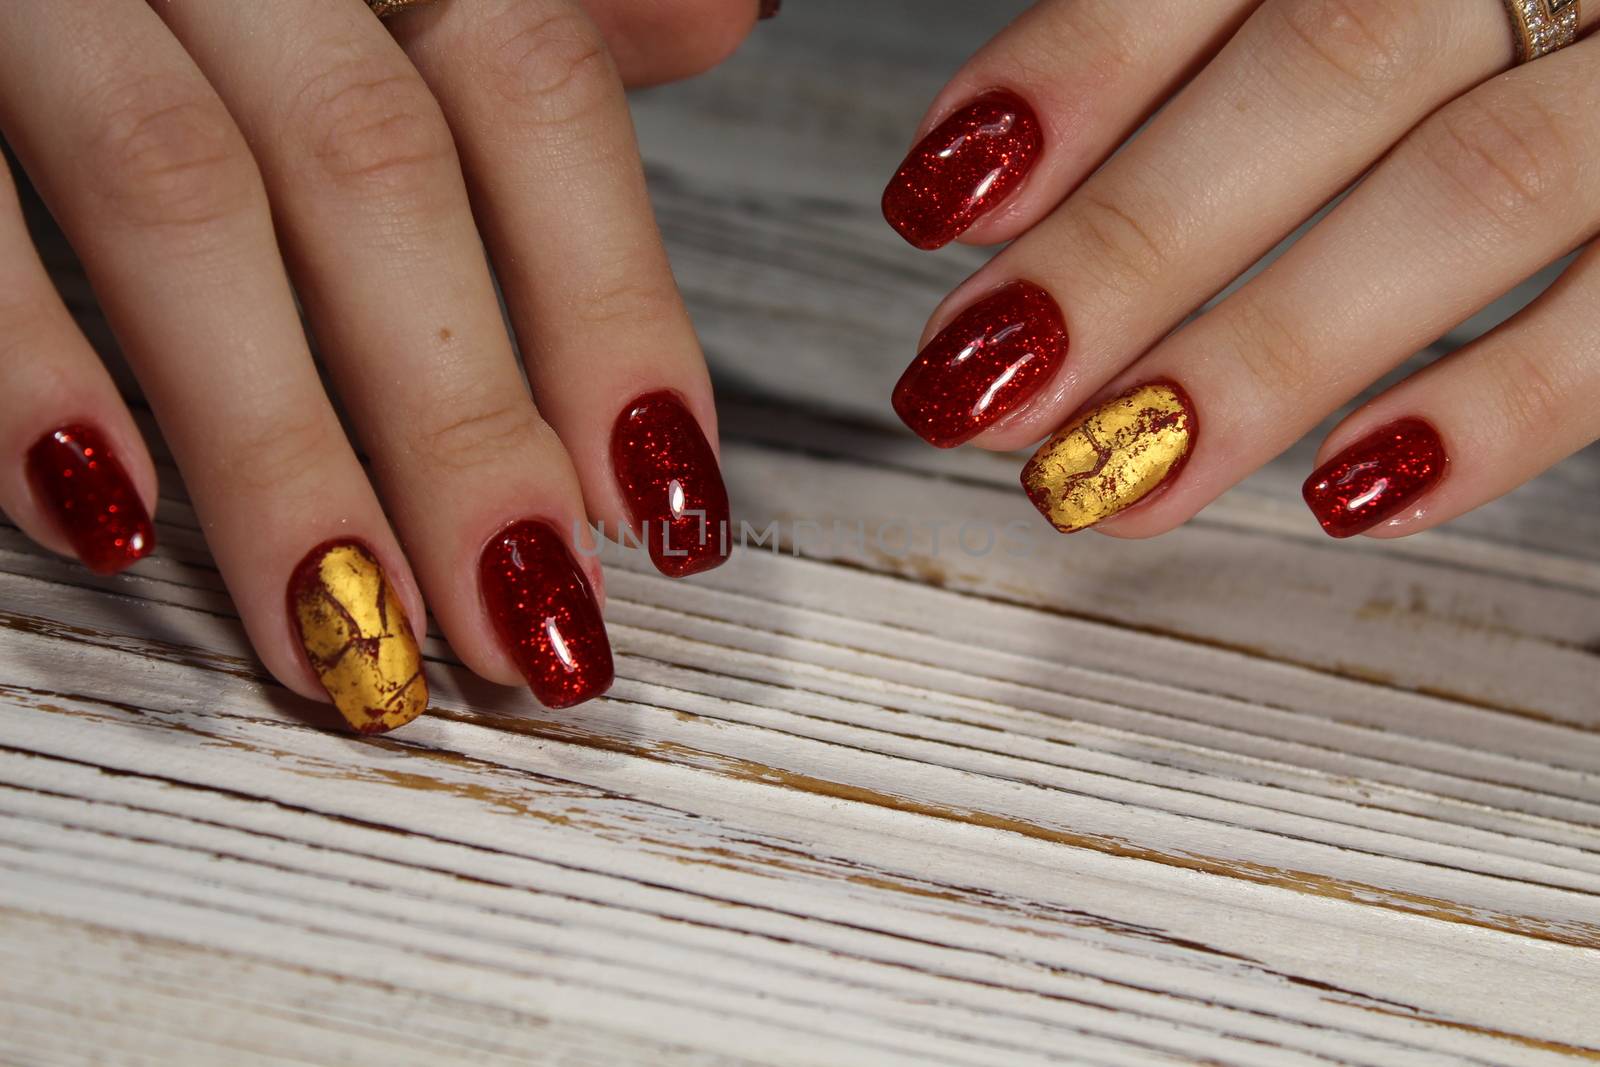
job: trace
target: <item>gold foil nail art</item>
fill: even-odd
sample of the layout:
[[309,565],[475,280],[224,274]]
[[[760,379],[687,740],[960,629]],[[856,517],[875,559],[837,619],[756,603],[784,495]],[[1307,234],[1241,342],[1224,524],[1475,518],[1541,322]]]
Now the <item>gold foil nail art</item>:
[[428,692],[420,652],[403,607],[373,554],[363,545],[350,541],[331,541],[315,548],[298,566],[288,587],[289,608],[310,664],[340,712],[359,733],[381,733],[406,724],[427,709]]
[[1073,532],[1100,522],[1137,502],[1178,471],[1190,452],[1195,432],[1195,419],[1187,396],[1173,383],[1156,382],[1138,386],[1067,424],[1039,449],[1022,471],[1022,485],[1038,510],[1061,532]]

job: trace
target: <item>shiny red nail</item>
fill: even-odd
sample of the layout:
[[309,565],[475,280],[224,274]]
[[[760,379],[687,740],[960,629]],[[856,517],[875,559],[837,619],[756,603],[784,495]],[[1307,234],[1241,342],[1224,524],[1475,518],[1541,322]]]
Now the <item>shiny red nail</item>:
[[763,20],[772,18],[777,16],[781,9],[782,0],[760,0],[758,8],[758,17]]
[[1437,484],[1449,462],[1442,441],[1433,427],[1421,419],[1406,418],[1384,426],[1346,448],[1310,476],[1302,489],[1305,501],[1325,531],[1336,539],[1354,536],[1396,516]]
[[1029,282],[1013,282],[963,311],[923,349],[897,382],[891,402],[898,416],[923,439],[940,448],[952,448],[971,439],[1032,396],[1053,377],[1068,351],[1068,336],[1059,307],[1045,290]]
[[1042,129],[1031,107],[1014,93],[998,89],[981,96],[943,121],[910,152],[883,193],[882,208],[886,221],[910,243],[927,251],[951,242],[1018,188],[1039,158],[1043,144]]
[[661,391],[640,396],[624,408],[614,425],[611,443],[612,463],[621,493],[634,523],[643,528],[647,550],[656,568],[668,576],[681,577],[719,566],[729,555],[729,503],[717,460],[696,419],[672,393]]
[[49,511],[85,566],[99,574],[114,574],[149,554],[154,548],[153,525],[135,486],[100,432],[87,425],[72,424],[48,433],[31,447],[27,455],[27,475],[37,500]]
[[525,519],[500,530],[483,549],[480,559],[480,586],[485,605],[496,632],[538,700],[550,709],[568,707],[602,694],[610,687],[614,676],[612,655],[603,619],[587,578],[558,531],[546,522]]

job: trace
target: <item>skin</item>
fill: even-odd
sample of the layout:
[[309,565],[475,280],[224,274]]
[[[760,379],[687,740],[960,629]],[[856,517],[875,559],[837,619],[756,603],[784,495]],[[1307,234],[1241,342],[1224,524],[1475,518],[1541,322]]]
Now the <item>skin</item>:
[[[451,0],[379,23],[360,0],[291,0],[269,4],[218,4],[208,0],[85,0],[56,4],[0,0],[0,128],[84,261],[102,305],[180,466],[208,541],[260,657],[279,680],[303,696],[326,701],[286,618],[285,582],[307,550],[334,537],[371,545],[420,637],[428,606],[469,668],[501,684],[522,680],[489,628],[476,587],[477,555],[492,533],[514,519],[542,517],[564,531],[591,519],[616,530],[626,517],[606,456],[611,425],[624,404],[643,391],[672,390],[715,444],[715,412],[701,353],[671,276],[649,206],[623,90],[704,71],[732,52],[757,19],[755,0]],[[75,327],[29,244],[9,174],[0,176],[0,507],[34,540],[59,552],[69,548],[27,487],[22,458],[34,440],[65,421],[88,420],[105,431],[152,513],[157,500],[154,466],[108,375]],[[299,292],[330,380],[355,429],[348,440],[312,360],[293,294]],[[499,271],[529,383],[525,385],[483,258],[486,245]],[[372,479],[357,460],[356,445],[371,459]],[[598,563],[583,558],[598,594]]]
[[[1179,525],[1407,358],[1538,269],[1586,243],[1600,225],[1600,41],[1592,38],[1513,70],[1513,40],[1501,0],[1440,4],[1386,0],[1157,0],[1137,6],[1106,0],[1044,0],[979,51],[936,98],[919,136],[981,91],[1002,85],[1028,98],[1048,131],[1044,155],[1020,190],[963,235],[968,244],[1012,243],[938,306],[921,343],[988,291],[1020,277],[1045,287],[1064,310],[1073,350],[1057,378],[971,443],[1005,451],[1036,443],[1080,410],[1139,383],[1167,377],[1183,384],[1199,410],[1200,440],[1180,476],[1137,505],[1094,528],[1116,536],[1149,537]],[[1540,301],[1484,338],[1384,392],[1340,424],[1323,445],[1318,464],[1379,426],[1406,415],[1427,419],[1448,442],[1451,475],[1409,509],[1370,531],[1381,538],[1421,531],[1487,502],[1600,436],[1600,256],[1587,251]],[[1360,185],[1272,265],[1203,315],[1184,319],[1362,175]],[[1600,4],[1586,4],[1583,31],[1600,21]]]

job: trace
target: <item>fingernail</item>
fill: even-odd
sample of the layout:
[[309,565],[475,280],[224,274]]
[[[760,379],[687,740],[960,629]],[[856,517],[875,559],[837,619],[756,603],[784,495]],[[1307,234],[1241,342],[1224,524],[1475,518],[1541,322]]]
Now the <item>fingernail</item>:
[[668,576],[681,577],[719,566],[729,555],[729,501],[715,456],[696,419],[673,394],[664,391],[641,395],[623,409],[614,426],[611,443],[612,463],[621,492],[634,523],[644,529],[646,547],[656,568]]
[[882,204],[883,216],[900,235],[919,249],[934,250],[952,241],[1011,194],[1020,185],[1038,159],[1043,145],[1042,129],[1031,107],[1013,92],[997,90],[982,95],[946,119],[911,150],[884,192]]
[[1135,504],[1178,473],[1191,451],[1198,424],[1186,393],[1173,383],[1155,382],[1135,387],[1068,423],[1037,451],[1022,471],[1022,484],[1033,504],[1059,531],[1070,533],[1093,525]]
[[501,529],[486,545],[480,557],[480,587],[492,625],[537,699],[548,708],[566,708],[606,692],[613,680],[613,661],[605,626],[588,580],[556,528],[540,520],[523,520]]
[[1314,472],[1303,485],[1303,498],[1325,531],[1336,539],[1357,535],[1397,515],[1437,484],[1449,462],[1442,441],[1431,425],[1418,418],[1406,418],[1389,424],[1356,441]]
[[428,691],[420,651],[404,608],[377,559],[365,545],[348,539],[325,542],[311,551],[295,569],[288,587],[289,611],[310,664],[339,711],[358,733],[383,733],[406,724],[427,709]]
[[1061,313],[1052,297],[1036,284],[1018,281],[1010,284],[964,310],[923,349],[897,382],[891,403],[901,419],[924,440],[942,449],[963,444],[1028,399],[1054,376],[1068,350],[1068,337]]
[[758,17],[763,20],[772,18],[779,14],[781,8],[782,0],[760,0],[759,6]]
[[70,424],[45,435],[28,450],[26,465],[27,475],[36,499],[49,512],[83,564],[96,574],[115,574],[150,553],[154,547],[153,525],[135,486],[101,433],[88,425]]

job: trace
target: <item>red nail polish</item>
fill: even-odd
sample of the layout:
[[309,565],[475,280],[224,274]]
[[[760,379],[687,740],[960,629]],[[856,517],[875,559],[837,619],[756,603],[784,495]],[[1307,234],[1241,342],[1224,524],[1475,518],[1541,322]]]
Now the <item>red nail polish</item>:
[[27,476],[37,499],[49,511],[83,563],[96,574],[114,574],[149,554],[154,548],[153,525],[135,486],[100,432],[86,425],[72,424],[48,433],[31,447],[27,455]]
[[778,15],[781,9],[781,4],[782,0],[759,0],[758,17],[763,20],[772,18]]
[[1326,532],[1337,539],[1357,535],[1397,515],[1439,482],[1449,461],[1438,433],[1423,419],[1406,418],[1384,426],[1349,446],[1312,474],[1303,485],[1303,498]]
[[612,655],[600,610],[582,569],[556,529],[544,521],[523,520],[502,529],[485,545],[480,558],[480,585],[486,608],[496,631],[536,698],[548,708],[566,708],[606,692],[614,678]]
[[1029,398],[1053,377],[1068,351],[1068,336],[1060,310],[1048,293],[1037,285],[1018,281],[1010,284],[964,310],[923,349],[897,382],[891,402],[897,414],[917,435],[939,448],[951,448],[966,442]]
[[644,528],[646,546],[656,568],[670,577],[680,577],[717,567],[729,556],[729,503],[716,458],[696,419],[673,394],[663,391],[640,396],[624,408],[613,427],[611,457],[618,483],[633,521]]
[[1020,185],[1038,159],[1043,145],[1042,129],[1031,107],[1013,92],[998,90],[984,94],[942,122],[911,151],[885,190],[881,208],[888,223],[910,243],[923,250],[938,249],[958,237],[984,214],[1003,201]]

